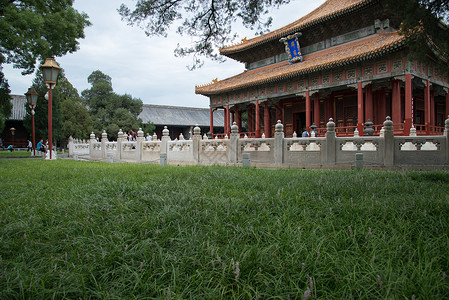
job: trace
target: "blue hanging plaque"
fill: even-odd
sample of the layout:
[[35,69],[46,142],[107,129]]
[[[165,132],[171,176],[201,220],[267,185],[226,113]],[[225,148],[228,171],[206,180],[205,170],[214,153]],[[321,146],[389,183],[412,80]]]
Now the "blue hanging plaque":
[[280,39],[279,41],[284,43],[285,45],[285,49],[289,59],[290,64],[291,64],[298,61],[302,61],[303,59],[300,48],[300,46],[297,38],[303,34],[299,32]]

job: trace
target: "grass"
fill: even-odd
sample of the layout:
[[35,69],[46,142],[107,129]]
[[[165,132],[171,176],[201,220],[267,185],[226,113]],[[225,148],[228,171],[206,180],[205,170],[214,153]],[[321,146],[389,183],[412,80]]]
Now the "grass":
[[449,171],[420,172],[416,171],[323,171],[246,169],[231,167],[162,167],[155,165],[110,164],[74,161],[1,160],[0,168],[0,299],[75,299],[79,298],[130,299],[300,299],[310,294],[310,298],[331,299],[369,298],[416,299],[449,298]]
[[15,151],[11,152],[6,150],[0,150],[0,157],[13,157],[11,158],[18,157],[29,157],[31,156],[31,152],[25,151]]

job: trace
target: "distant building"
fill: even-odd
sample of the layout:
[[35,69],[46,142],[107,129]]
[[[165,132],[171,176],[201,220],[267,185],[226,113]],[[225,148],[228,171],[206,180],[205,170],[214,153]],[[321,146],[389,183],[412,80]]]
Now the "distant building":
[[[185,139],[189,139],[193,131],[193,128],[197,125],[200,127],[203,134],[210,131],[210,109],[206,108],[181,107],[175,106],[151,105],[145,103],[142,108],[142,111],[139,116],[144,123],[152,122],[156,127],[155,131],[159,139],[161,136],[165,125],[168,128],[172,139],[179,138],[179,135],[182,133]],[[223,133],[224,127],[224,112],[222,110],[213,112],[213,121],[214,133]]]
[[27,139],[30,137],[24,126],[23,121],[26,114],[26,97],[23,95],[11,95],[11,102],[13,106],[12,109],[11,114],[6,121],[5,127],[1,135],[4,148],[12,144],[12,139],[11,128],[15,128],[14,145],[16,148],[21,147],[27,147]]

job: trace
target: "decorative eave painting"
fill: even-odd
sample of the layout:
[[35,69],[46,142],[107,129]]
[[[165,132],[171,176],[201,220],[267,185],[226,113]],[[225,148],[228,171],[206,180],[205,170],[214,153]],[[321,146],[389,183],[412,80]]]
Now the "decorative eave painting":
[[297,38],[303,34],[299,32],[280,39],[279,41],[284,43],[285,45],[285,49],[289,59],[290,64],[295,63],[293,62],[303,61],[303,58],[301,53],[300,46]]

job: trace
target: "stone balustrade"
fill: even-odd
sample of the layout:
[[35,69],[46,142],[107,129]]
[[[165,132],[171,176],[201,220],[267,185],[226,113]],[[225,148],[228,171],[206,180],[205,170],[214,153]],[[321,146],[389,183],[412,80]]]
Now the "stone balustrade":
[[158,163],[162,153],[169,163],[202,164],[242,164],[244,153],[246,158],[249,156],[252,165],[283,167],[305,166],[318,167],[331,167],[337,165],[355,165],[356,154],[363,153],[363,161],[365,165],[382,167],[407,166],[432,166],[449,167],[449,116],[445,123],[445,130],[443,136],[417,136],[412,128],[410,136],[394,136],[393,129],[393,123],[388,116],[379,136],[359,136],[357,131],[353,137],[337,137],[335,131],[335,124],[332,119],[329,120],[325,137],[315,137],[313,132],[310,137],[302,137],[284,138],[283,126],[279,120],[275,127],[275,133],[273,138],[241,138],[236,123],[231,128],[230,138],[220,139],[208,139],[206,135],[202,136],[199,127],[195,127],[191,140],[185,140],[182,135],[177,139],[171,141],[167,127],[163,131],[161,140],[145,141],[143,137],[143,131],[139,129],[136,141],[130,142],[126,140],[123,131],[119,131],[117,141],[108,141],[105,130],[101,135],[101,141],[97,141],[96,136],[92,133],[89,141],[85,141],[69,138],[69,155],[89,155],[91,160],[95,160]]

